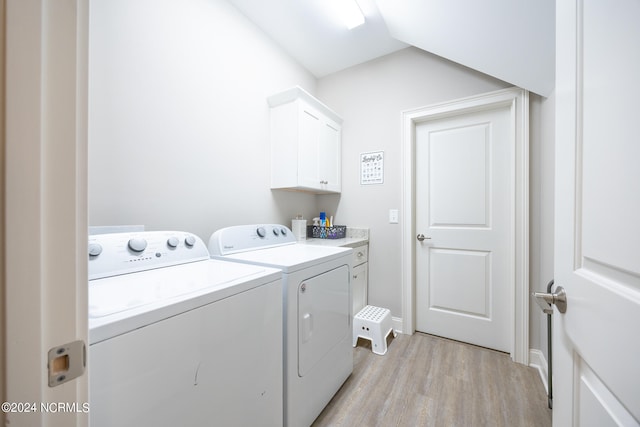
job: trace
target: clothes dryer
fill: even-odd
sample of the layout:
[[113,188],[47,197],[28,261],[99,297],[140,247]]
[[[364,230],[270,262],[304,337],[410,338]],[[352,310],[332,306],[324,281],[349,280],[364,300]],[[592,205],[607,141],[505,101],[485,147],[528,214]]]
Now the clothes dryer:
[[353,369],[352,328],[350,269],[352,249],[298,244],[292,232],[286,226],[274,224],[257,224],[224,228],[213,233],[209,241],[209,250],[212,257],[247,264],[278,268],[282,270],[284,315],[283,322],[284,350],[284,424],[289,427],[307,427],[313,422],[351,373]]

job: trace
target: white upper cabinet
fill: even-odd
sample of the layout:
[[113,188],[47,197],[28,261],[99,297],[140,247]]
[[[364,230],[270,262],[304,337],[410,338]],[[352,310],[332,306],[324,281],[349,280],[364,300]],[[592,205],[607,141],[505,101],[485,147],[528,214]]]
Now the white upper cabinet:
[[271,108],[270,122],[271,160],[271,189],[294,189],[320,193],[339,193],[341,189],[341,133],[342,119],[333,111],[301,88],[296,87],[269,97],[268,102]]

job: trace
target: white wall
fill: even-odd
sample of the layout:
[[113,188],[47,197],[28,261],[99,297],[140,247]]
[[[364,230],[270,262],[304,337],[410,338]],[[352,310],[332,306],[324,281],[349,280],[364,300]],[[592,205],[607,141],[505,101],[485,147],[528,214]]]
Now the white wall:
[[[390,308],[393,316],[402,317],[401,304],[401,224],[388,224],[388,209],[400,209],[402,183],[401,156],[401,111],[508,87],[506,83],[415,48],[407,49],[323,78],[318,81],[318,97],[344,117],[343,138],[343,190],[341,196],[319,196],[318,207],[329,212],[335,212],[339,224],[367,226],[370,230],[369,304]],[[531,246],[531,285],[551,280],[553,269],[553,115],[552,102],[546,102],[544,98],[532,95],[531,140]],[[359,154],[367,151],[384,151],[384,184],[363,186],[359,182]],[[531,307],[532,348],[546,350],[546,329],[542,329],[543,317],[536,307]]]
[[315,215],[315,197],[307,194],[269,190],[269,110],[265,99],[268,95],[297,84],[314,93],[316,79],[287,55],[225,0],[91,0],[89,94],[89,225],[144,224],[149,230],[176,229],[191,231],[206,240],[216,228],[241,223],[274,222],[289,224],[295,214]]
[[[337,206],[331,196],[320,196],[319,205],[328,211],[336,212],[340,224],[369,226],[370,230],[369,303],[389,308],[393,316],[402,317],[401,306],[401,224],[388,224],[388,209],[401,209],[402,172],[401,167],[401,111],[409,109],[508,87],[506,83],[415,48],[408,48],[398,52],[320,79],[318,83],[318,96],[344,117],[343,136],[343,191]],[[384,185],[360,185],[359,174],[360,152],[384,151]]]

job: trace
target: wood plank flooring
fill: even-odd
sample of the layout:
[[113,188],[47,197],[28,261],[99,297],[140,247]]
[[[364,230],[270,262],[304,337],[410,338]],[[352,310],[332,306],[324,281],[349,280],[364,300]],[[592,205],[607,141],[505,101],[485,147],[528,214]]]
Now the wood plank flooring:
[[314,423],[314,427],[329,426],[378,426],[382,427],[393,426],[506,426],[524,426],[551,427],[551,411],[547,405],[547,397],[538,373],[535,369],[512,362],[509,355],[491,350],[416,332],[413,336],[399,334],[390,344],[386,355],[380,357],[371,352],[369,341],[360,339],[354,351],[354,371]]

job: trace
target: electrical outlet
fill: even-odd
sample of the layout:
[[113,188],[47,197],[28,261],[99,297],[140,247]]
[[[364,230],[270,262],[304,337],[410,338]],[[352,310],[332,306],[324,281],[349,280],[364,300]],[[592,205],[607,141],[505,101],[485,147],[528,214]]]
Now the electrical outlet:
[[389,223],[393,224],[397,224],[398,222],[398,209],[390,209],[389,212]]

